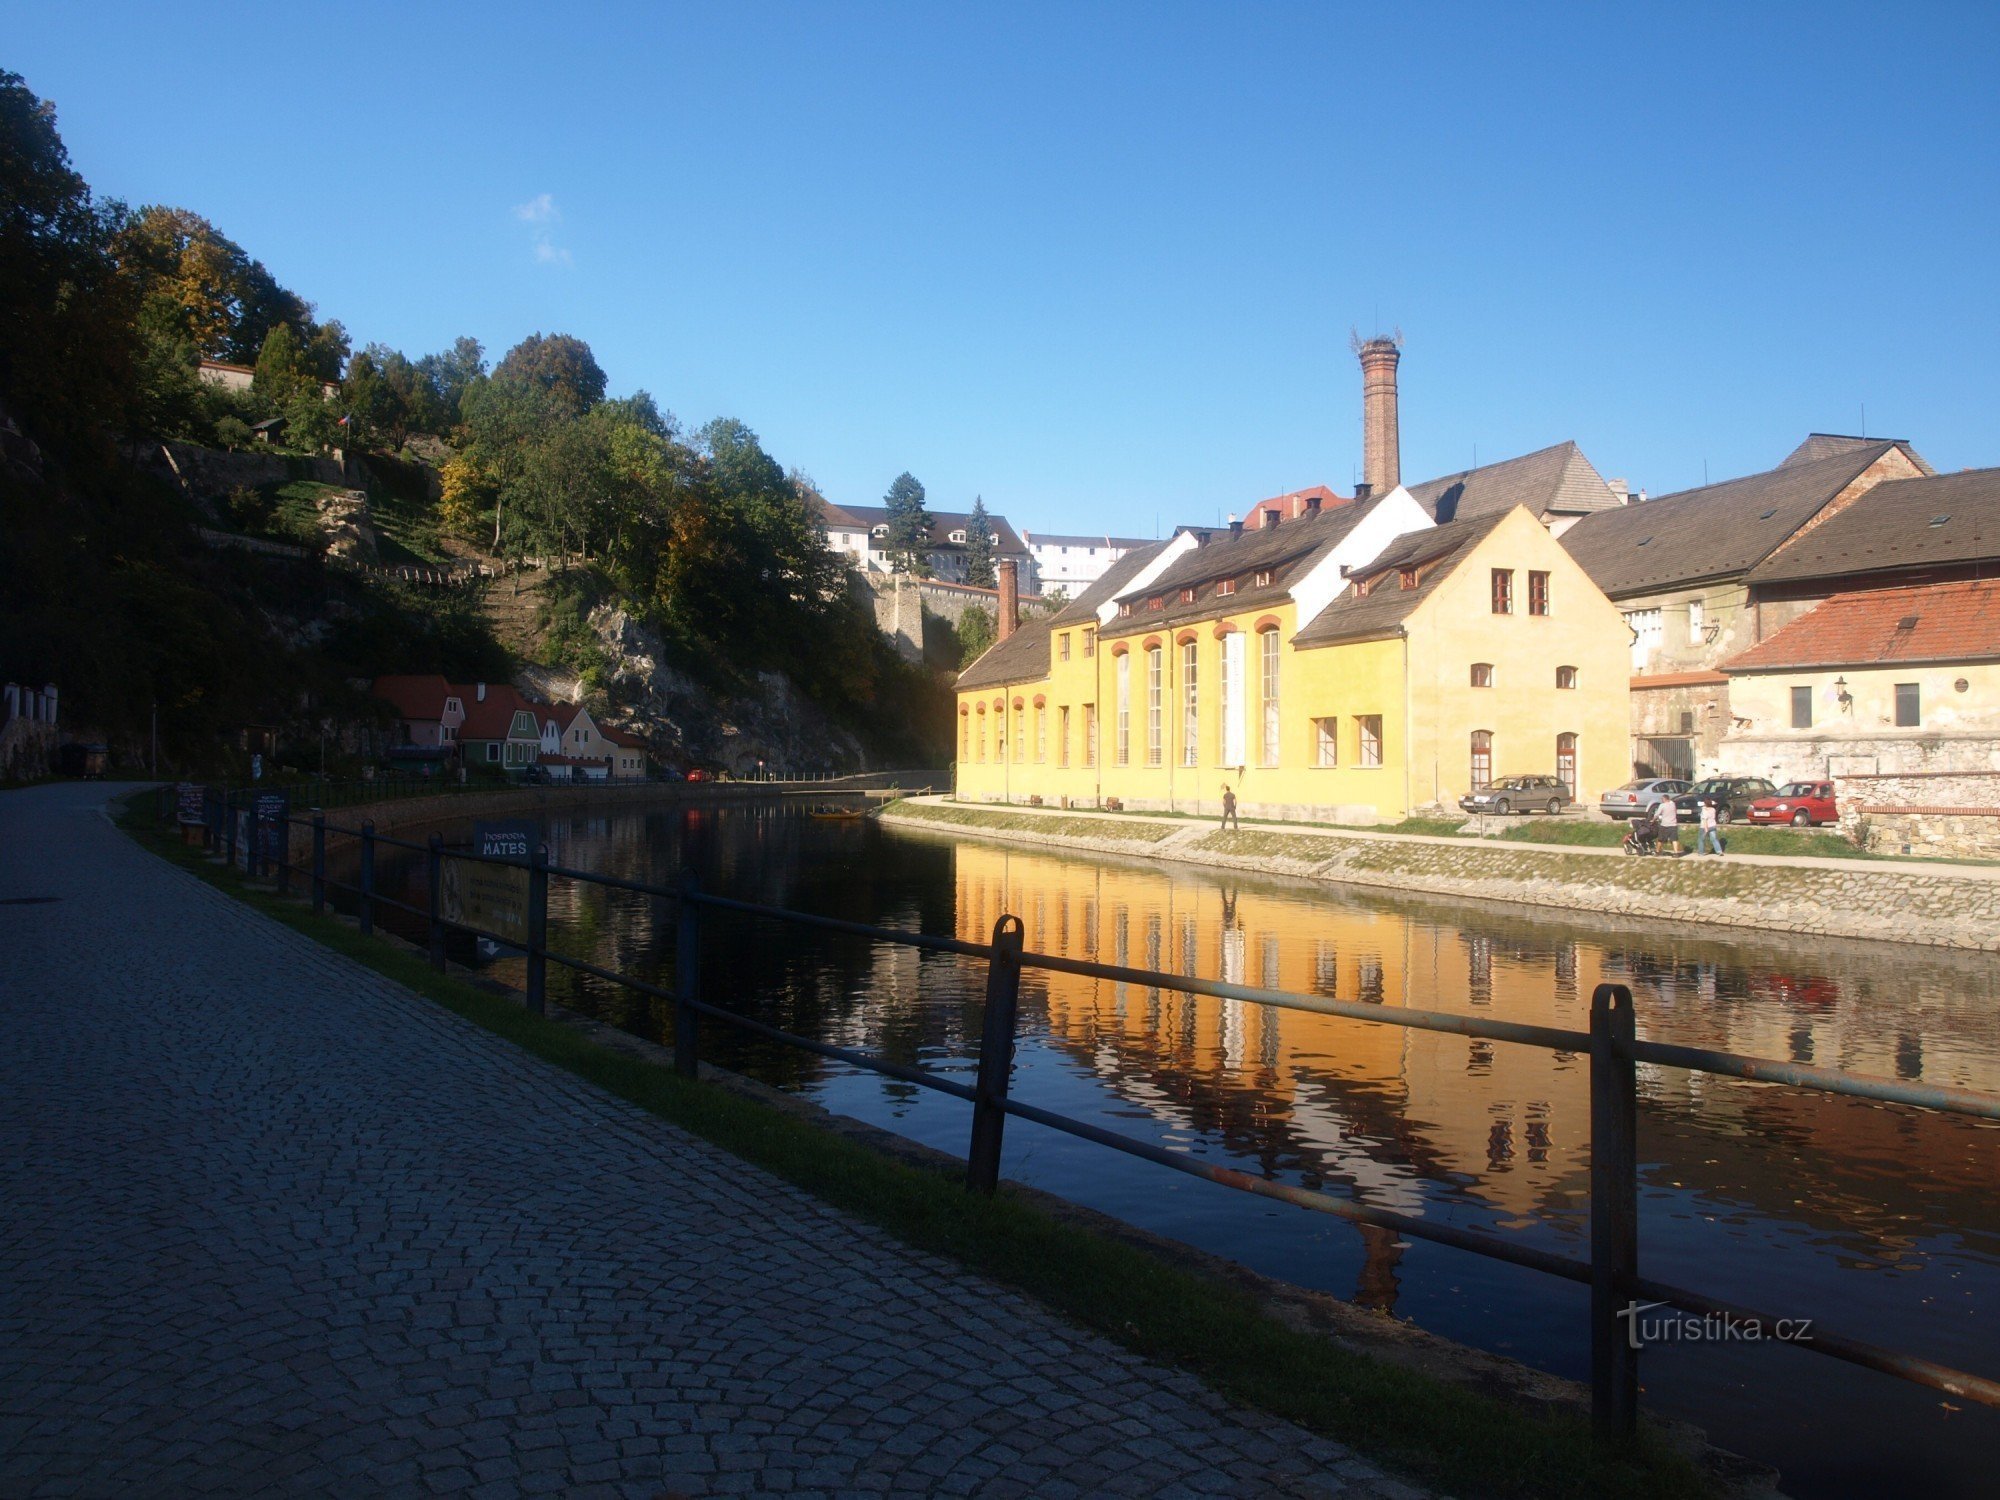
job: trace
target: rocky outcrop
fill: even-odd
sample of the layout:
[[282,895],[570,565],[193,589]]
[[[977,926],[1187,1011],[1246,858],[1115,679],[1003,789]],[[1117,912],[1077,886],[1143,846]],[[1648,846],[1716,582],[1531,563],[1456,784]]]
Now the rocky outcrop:
[[377,557],[377,538],[366,493],[357,489],[338,489],[323,493],[318,500],[318,517],[328,556],[361,563],[373,563]]
[[854,736],[836,725],[781,673],[758,673],[753,691],[731,696],[720,695],[664,662],[663,644],[653,630],[624,610],[606,605],[595,609],[588,619],[608,659],[607,689],[614,705],[607,721],[644,739],[657,757],[670,765],[719,767],[737,776],[754,776],[761,766],[770,771],[794,774],[868,769],[867,756]]

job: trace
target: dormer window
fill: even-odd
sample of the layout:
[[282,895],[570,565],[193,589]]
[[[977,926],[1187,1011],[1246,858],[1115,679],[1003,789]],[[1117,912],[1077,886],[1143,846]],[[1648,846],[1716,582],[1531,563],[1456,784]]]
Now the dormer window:
[[1196,599],[1196,590],[1191,587],[1180,590],[1179,602],[1183,604],[1193,604]]
[[1254,576],[1254,587],[1267,587],[1272,583],[1273,575],[1272,570],[1266,569],[1257,571]]
[[874,537],[881,538],[886,538],[889,534],[889,528],[886,524],[874,526],[871,533]]
[[1413,590],[1418,586],[1419,578],[1419,571],[1414,568],[1404,568],[1399,571],[1399,587],[1405,591]]
[[1121,601],[1119,605],[1119,613],[1121,617],[1130,617],[1133,612],[1132,602],[1128,600],[1126,601]]
[[1220,596],[1226,596],[1233,595],[1235,591],[1235,579],[1224,579],[1217,582],[1216,593]]
[[1148,606],[1149,611],[1156,611],[1164,609],[1165,605],[1165,597],[1163,596],[1151,596],[1148,601]]
[[949,536],[950,542],[957,544],[963,544],[967,542],[967,532],[962,529],[950,531]]

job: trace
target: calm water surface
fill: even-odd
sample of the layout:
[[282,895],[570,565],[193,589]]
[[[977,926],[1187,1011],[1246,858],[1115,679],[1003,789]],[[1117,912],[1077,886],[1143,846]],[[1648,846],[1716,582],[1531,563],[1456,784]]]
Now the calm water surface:
[[[1021,917],[1030,949],[1320,995],[1585,1029],[1591,988],[1605,980],[1632,986],[1641,1036],[1892,1076],[2000,1091],[2000,961],[1931,950],[1524,916],[1157,864],[963,843],[772,808],[672,809],[552,820],[544,831],[558,863],[668,884],[685,856],[720,893],[887,926],[986,940],[1002,911]],[[1069,976],[1025,977],[1015,1092],[1021,1098],[1223,1164],[1588,1257],[1588,1059]],[[1661,1069],[1641,1068],[1641,1268],[1649,1274],[1988,1373],[2000,1372],[2000,1129],[1950,1117]],[[1007,1174],[1297,1283],[1329,1291],[1564,1375],[1587,1377],[1586,1289],[1449,1249],[1414,1243],[1193,1180],[1017,1120],[1008,1123]],[[2000,1415],[1782,1346],[1706,1344],[1650,1347],[1641,1366],[1649,1405],[1702,1425],[1718,1442],[1780,1467],[1793,1495],[1990,1494]],[[712,913],[704,917],[706,996],[787,1028],[968,1078],[975,1072],[984,971],[953,958]],[[708,1026],[707,1057],[960,1155],[970,1120],[963,1103]],[[666,902],[552,881],[551,939],[560,950],[670,985],[674,914]],[[551,967],[550,988],[563,1002],[653,1038],[670,1036],[669,1008]],[[383,886],[421,905],[421,878],[384,854]]]

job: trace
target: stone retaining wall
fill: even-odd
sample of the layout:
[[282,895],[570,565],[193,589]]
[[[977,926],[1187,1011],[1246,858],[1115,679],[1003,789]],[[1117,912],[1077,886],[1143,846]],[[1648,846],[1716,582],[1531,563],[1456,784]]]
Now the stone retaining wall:
[[882,816],[900,827],[1243,870],[1394,891],[1731,928],[1766,929],[1805,935],[1912,942],[1942,947],[2000,951],[2000,881],[1862,862],[1783,863],[1766,859],[1636,859],[1612,852],[1392,835],[1347,835],[1332,831],[1256,829],[1224,833],[1205,823],[1178,824],[1065,813],[1038,827],[1043,815],[1018,810],[1005,814],[940,802],[902,803]]
[[2000,770],[1956,770],[1840,775],[1835,783],[1842,828],[1852,836],[1865,827],[1865,848],[1886,853],[2000,859]]

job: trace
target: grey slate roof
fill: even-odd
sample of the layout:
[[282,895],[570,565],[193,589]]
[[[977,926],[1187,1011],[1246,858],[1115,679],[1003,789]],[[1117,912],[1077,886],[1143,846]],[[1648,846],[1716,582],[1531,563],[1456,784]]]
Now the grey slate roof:
[[1025,621],[1008,639],[998,641],[958,675],[957,686],[960,690],[989,688],[1036,680],[1046,676],[1050,670],[1049,647],[1052,617],[1038,616]]
[[[1295,647],[1308,648],[1395,634],[1474,548],[1505,520],[1512,510],[1480,515],[1400,537],[1356,575],[1353,583],[1291,638]],[[1421,578],[1414,589],[1400,588],[1397,575],[1404,567],[1417,567]],[[1366,596],[1357,589],[1366,580],[1379,578],[1384,580]]]
[[1886,440],[1841,450],[1823,458],[1586,516],[1563,533],[1562,544],[1608,596],[1616,597],[1743,574],[1772,553],[1868,467],[1898,444]]
[[[1100,632],[1106,639],[1285,602],[1296,579],[1349,534],[1378,501],[1346,505],[1234,535],[1225,530],[1181,556],[1142,592],[1131,594],[1132,615],[1114,617]],[[1235,593],[1225,596],[1215,593],[1215,585],[1225,577],[1236,580]],[[1273,580],[1260,588],[1254,582],[1256,573],[1269,569]],[[1196,591],[1193,602],[1181,602],[1180,592],[1190,587]],[[1147,602],[1157,596],[1166,601],[1160,610],[1148,609]]]
[[1573,440],[1531,453],[1407,486],[1412,496],[1437,522],[1444,523],[1490,514],[1503,514],[1522,504],[1539,520],[1550,514],[1578,515],[1620,507],[1620,500]]
[[1894,480],[1879,484],[1838,513],[1778,549],[1747,575],[1752,583],[1828,578],[2000,559],[2000,467],[1923,478]]
[[1024,534],[1032,546],[1111,547],[1129,551],[1150,544],[1149,539],[1124,538],[1105,535],[1079,535],[1057,534],[1030,531]]
[[1055,629],[1095,623],[1097,606],[1110,598],[1166,546],[1165,542],[1148,543],[1115,561],[1102,577],[1054,614],[1027,619],[1008,640],[998,641],[959,674],[957,685],[959,689],[981,689],[1040,679],[1050,673],[1050,639]]
[[1811,462],[1849,452],[1883,441],[1897,442],[1926,475],[1934,472],[1926,461],[1904,439],[1870,439],[1859,436],[1815,432],[1811,434],[1777,466],[1783,468]]

